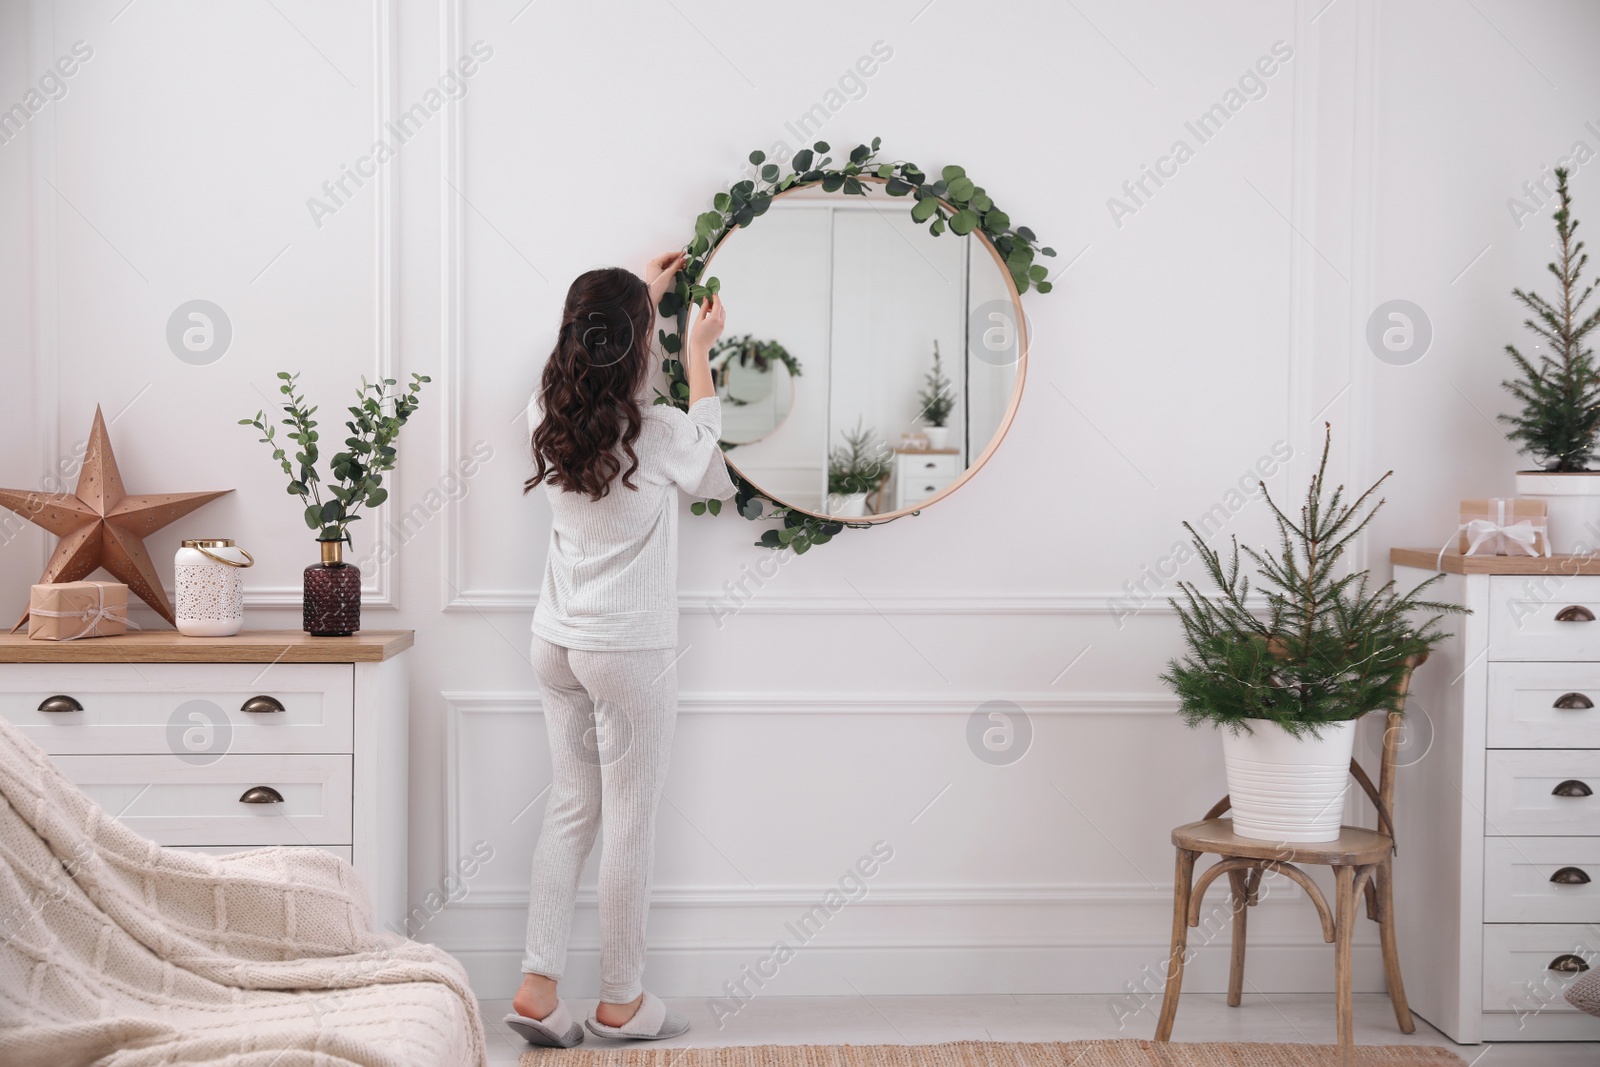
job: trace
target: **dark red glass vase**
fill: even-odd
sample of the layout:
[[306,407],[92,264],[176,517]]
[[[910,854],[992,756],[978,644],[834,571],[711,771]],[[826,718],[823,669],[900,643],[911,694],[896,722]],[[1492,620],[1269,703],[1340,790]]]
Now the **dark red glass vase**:
[[319,541],[323,561],[305,568],[303,575],[303,629],[312,636],[348,636],[360,630],[361,578],[359,567],[342,562],[342,543],[337,541]]

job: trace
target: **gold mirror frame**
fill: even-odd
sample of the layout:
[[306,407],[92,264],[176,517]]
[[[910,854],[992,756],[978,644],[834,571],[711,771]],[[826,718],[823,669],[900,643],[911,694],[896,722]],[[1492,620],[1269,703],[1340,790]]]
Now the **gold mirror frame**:
[[[770,496],[729,463],[736,489],[734,506],[744,518],[754,521],[780,521],[782,526],[765,530],[756,545],[775,549],[792,548],[799,555],[848,528],[869,528],[922,510],[960,488],[986,464],[1009,431],[1025,384],[1029,343],[1027,322],[1019,296],[1031,288],[1045,294],[1053,289],[1046,269],[1035,256],[1055,257],[1054,249],[1039,244],[1031,229],[1016,225],[958,165],[946,165],[936,180],[910,161],[877,162],[881,138],[851,149],[846,163],[833,167],[828,144],[820,141],[787,157],[789,173],[758,150],[749,155],[754,175],[715,195],[712,208],[696,217],[695,236],[685,248],[686,262],[660,300],[658,313],[674,321],[673,330],[659,330],[667,388],[654,401],[687,410],[690,393],[680,355],[687,332],[690,308],[719,291],[720,280],[706,275],[707,264],[727,237],[766,212],[774,198],[797,189],[819,187],[823,192],[865,196],[872,184],[881,184],[889,198],[912,198],[911,217],[937,237],[946,230],[962,236],[977,232],[1006,276],[1018,327],[1018,377],[1012,396],[996,432],[975,461],[941,491],[920,502],[917,507],[875,516],[831,517],[797,509]],[[691,504],[693,514],[720,514],[723,502],[711,499]]]
[[[912,507],[870,516],[839,516],[813,511],[790,504],[762,490],[763,495],[784,507],[824,522],[843,522],[849,526],[872,526],[919,513],[929,506],[949,496],[971,479],[990,459],[1008,433],[1019,405],[1026,381],[1029,340],[1028,328],[1019,290],[1005,262],[987,235],[975,230],[968,235],[979,239],[993,260],[1004,281],[1007,295],[1012,305],[1018,343],[1017,375],[1010,399],[995,432],[982,452],[951,483]],[[730,468],[742,479],[759,490],[759,484],[740,469],[731,452],[726,452],[724,458]],[[705,259],[707,271],[726,240],[744,227],[736,226],[731,229]],[[784,191],[774,196],[774,201],[799,193],[814,193],[815,187],[805,186]],[[887,180],[863,175],[860,181],[886,185]],[[940,204],[953,213],[956,209],[940,197]],[[970,332],[963,344],[970,344]]]

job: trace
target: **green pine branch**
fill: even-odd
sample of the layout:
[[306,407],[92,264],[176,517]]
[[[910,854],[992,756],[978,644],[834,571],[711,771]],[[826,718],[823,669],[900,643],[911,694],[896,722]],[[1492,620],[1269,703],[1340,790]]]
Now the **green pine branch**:
[[[1463,611],[1458,605],[1422,599],[1421,594],[1438,576],[1401,595],[1391,581],[1372,589],[1367,571],[1345,572],[1342,558],[1385,502],[1372,499],[1389,474],[1349,501],[1342,485],[1327,494],[1325,482],[1332,430],[1297,517],[1283,511],[1261,485],[1279,537],[1275,551],[1240,546],[1235,538],[1226,556],[1207,544],[1191,524],[1184,524],[1215,594],[1204,594],[1193,582],[1179,581],[1180,598],[1173,600],[1183,632],[1187,654],[1170,662],[1161,679],[1179,696],[1181,714],[1191,727],[1210,722],[1239,732],[1262,720],[1278,723],[1293,735],[1317,734],[1319,727],[1379,710],[1400,710],[1399,684],[1412,658],[1424,655],[1448,636],[1436,626],[1445,614]],[[1241,557],[1255,569],[1260,606],[1251,600],[1251,580],[1241,563]],[[1429,614],[1419,625],[1414,616]]]
[[1556,301],[1516,288],[1512,294],[1532,315],[1522,323],[1547,348],[1533,360],[1508,343],[1506,349],[1519,376],[1501,383],[1522,407],[1518,414],[1503,414],[1498,418],[1512,427],[1507,436],[1546,470],[1566,472],[1587,470],[1594,457],[1600,429],[1600,373],[1584,340],[1600,321],[1600,307],[1585,317],[1581,312],[1594,291],[1595,284],[1581,285],[1580,278],[1587,261],[1583,242],[1575,238],[1578,221],[1572,217],[1566,169],[1555,170],[1560,205],[1554,214],[1561,258],[1546,267],[1559,286]]

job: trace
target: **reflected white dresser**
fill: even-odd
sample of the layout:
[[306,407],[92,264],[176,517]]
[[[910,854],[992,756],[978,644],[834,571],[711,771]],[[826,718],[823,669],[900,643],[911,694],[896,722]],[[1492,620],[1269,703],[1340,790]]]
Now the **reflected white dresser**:
[[895,450],[893,472],[894,510],[898,511],[917,506],[953,482],[963,471],[960,454],[957,450],[931,450],[905,451]]
[[[1600,964],[1600,560],[1561,556],[1542,559],[1445,555],[1445,578],[1430,589],[1430,599],[1459,602],[1474,613],[1446,618],[1443,628],[1456,635],[1416,674],[1409,703],[1396,802],[1398,831],[1395,881],[1401,962],[1407,991],[1415,1012],[1458,1042],[1600,1040],[1600,1019],[1580,1013],[1563,999],[1566,986]],[[1408,589],[1435,573],[1436,551],[1396,549],[1391,552],[1397,586]]]
[[406,911],[408,694],[406,650],[414,641],[411,631],[368,631],[346,638],[314,638],[297,631],[256,631],[225,638],[188,638],[167,630],[68,642],[31,641],[22,635],[0,635],[0,713],[45,750],[65,775],[129,827],[161,844],[219,853],[270,845],[323,848],[353,863],[371,895],[378,925],[402,921]]

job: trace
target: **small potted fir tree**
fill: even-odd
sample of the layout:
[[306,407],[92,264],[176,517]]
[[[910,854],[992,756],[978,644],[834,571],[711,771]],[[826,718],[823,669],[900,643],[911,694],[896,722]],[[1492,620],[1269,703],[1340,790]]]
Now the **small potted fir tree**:
[[[1383,505],[1371,497],[1389,474],[1348,503],[1341,485],[1324,501],[1324,480],[1330,447],[1327,443],[1297,521],[1282,512],[1261,487],[1276,522],[1279,544],[1275,552],[1242,549],[1257,572],[1259,604],[1252,599],[1249,578],[1241,574],[1238,540],[1226,560],[1185,523],[1199,557],[1218,592],[1207,595],[1190,582],[1179,582],[1183,602],[1173,601],[1183,626],[1187,654],[1171,662],[1162,680],[1179,695],[1181,715],[1192,728],[1207,723],[1227,729],[1222,738],[1236,835],[1286,842],[1324,842],[1339,836],[1357,719],[1371,711],[1399,711],[1404,675],[1447,635],[1435,628],[1443,613],[1463,609],[1419,598],[1436,577],[1401,595],[1390,582],[1373,590],[1368,571],[1339,573],[1344,552]],[[1433,615],[1418,626],[1411,617],[1425,612]]]
[[1587,260],[1583,243],[1574,238],[1578,223],[1571,215],[1566,169],[1556,169],[1559,204],[1554,216],[1560,258],[1546,267],[1559,283],[1555,300],[1515,288],[1513,295],[1532,315],[1524,323],[1539,339],[1533,359],[1506,345],[1519,376],[1502,384],[1522,406],[1520,412],[1499,417],[1513,428],[1506,435],[1543,469],[1517,472],[1517,495],[1546,500],[1548,517],[1548,536],[1552,552],[1566,554],[1579,551],[1581,541],[1594,545],[1600,537],[1600,471],[1590,470],[1600,435],[1600,373],[1584,340],[1600,320],[1600,308],[1585,316],[1582,310],[1595,288],[1579,281]]
[[920,408],[920,417],[926,424],[924,431],[931,449],[942,450],[949,447],[949,420],[954,411],[955,399],[953,384],[944,374],[937,339],[933,346],[933,365],[924,380],[924,387],[918,397]]
[[871,428],[864,428],[859,419],[856,429],[841,433],[844,444],[830,452],[828,479],[828,515],[840,517],[859,517],[865,514],[867,496],[877,488],[890,471],[887,450]]

